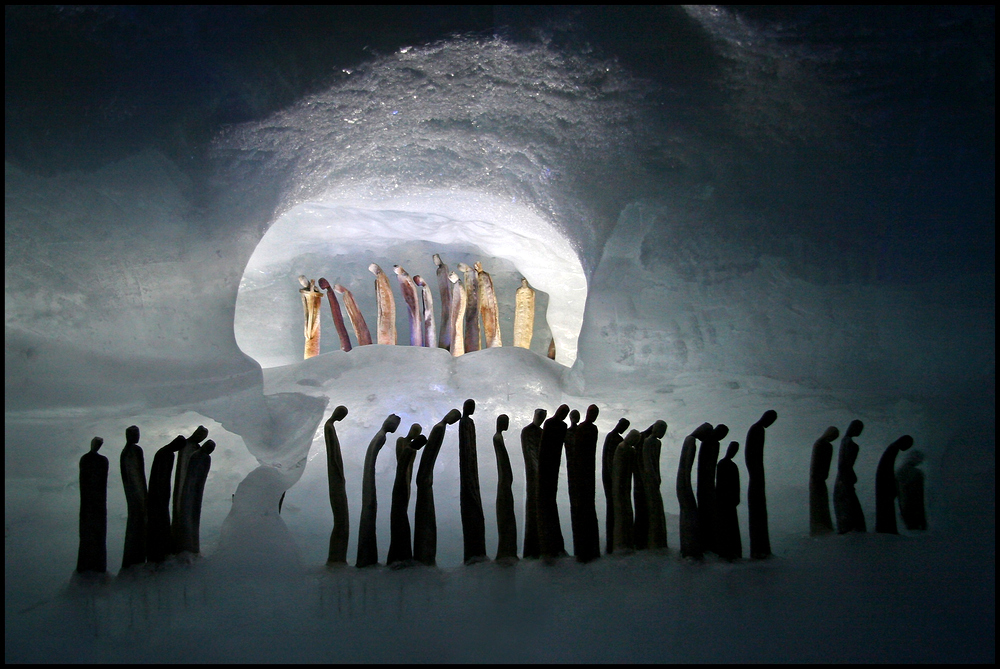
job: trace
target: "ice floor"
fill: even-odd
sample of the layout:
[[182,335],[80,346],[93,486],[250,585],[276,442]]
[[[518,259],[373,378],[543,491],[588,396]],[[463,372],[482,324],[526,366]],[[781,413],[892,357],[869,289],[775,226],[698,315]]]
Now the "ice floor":
[[[328,401],[322,415],[306,411],[297,417],[312,430],[284,460],[299,466],[257,466],[238,436],[201,414],[155,411],[133,418],[91,415],[7,419],[6,442],[29,440],[40,431],[54,436],[38,448],[60,448],[65,467],[6,484],[6,661],[871,661],[986,660],[994,654],[994,516],[969,512],[968,500],[992,495],[992,480],[965,481],[960,498],[949,498],[948,477],[963,473],[926,443],[939,438],[917,403],[895,403],[855,415],[850,398],[757,377],[680,376],[669,392],[649,394],[643,385],[611,384],[581,394],[567,369],[522,349],[496,349],[453,359],[441,350],[368,347],[264,371],[266,393],[300,392]],[[426,427],[468,396],[475,398],[488,551],[495,551],[495,466],[490,439],[496,414],[505,410],[512,418],[506,441],[514,469],[519,529],[523,526],[523,469],[517,433],[535,406],[599,404],[601,436],[623,414],[641,428],[659,416],[670,423],[660,463],[671,546],[678,547],[677,504],[673,491],[680,440],[704,418],[728,423],[737,441],[765,408],[776,408],[780,419],[768,432],[766,455],[774,560],[689,563],[673,552],[606,558],[585,566],[567,558],[552,566],[526,560],[511,568],[492,563],[461,566],[461,533],[458,513],[457,430],[449,430],[438,462],[435,484],[439,531],[438,569],[328,569],[323,566],[332,517],[326,495],[325,451],[318,423],[340,402],[352,411],[338,426],[348,478],[352,531],[349,560],[354,561],[363,451],[390,407],[402,416],[401,433],[415,420]],[[113,575],[100,584],[70,579],[75,559],[75,460],[92,433],[107,436],[106,454],[115,459],[126,422],[139,423],[149,461],[153,448],[202,422],[219,444],[206,494],[202,558],[192,564],[168,563],[160,571],[115,577],[124,529],[124,501],[113,466],[109,499],[109,569]],[[882,449],[906,424],[937,465],[929,472],[931,532],[917,535],[832,537],[814,541],[807,536],[807,471],[812,440],[828,424],[842,425],[857,415],[870,426],[861,439],[858,493],[872,516],[874,467]],[[392,434],[378,461],[380,556],[387,550],[389,495],[394,466]],[[560,489],[563,530],[571,546],[564,473]],[[275,502],[289,484],[281,514]]]

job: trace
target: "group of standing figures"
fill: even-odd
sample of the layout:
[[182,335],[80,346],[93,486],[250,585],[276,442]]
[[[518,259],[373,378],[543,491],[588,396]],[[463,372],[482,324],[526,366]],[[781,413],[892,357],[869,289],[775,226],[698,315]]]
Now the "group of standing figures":
[[[888,446],[881,457],[876,470],[876,532],[897,534],[896,503],[898,498],[900,515],[908,530],[925,530],[927,526],[924,498],[924,474],[918,467],[923,460],[921,451],[914,451],[899,469],[894,468],[899,452],[909,450],[913,443],[912,436],[904,435]],[[854,439],[862,434],[864,426],[859,419],[850,423],[841,441],[838,458],[838,470],[834,485],[833,498],[837,533],[867,532],[865,516],[855,490],[857,478],[853,468],[860,449]],[[833,533],[834,526],[830,511],[827,483],[832,461],[833,451],[832,441],[839,436],[839,429],[831,425],[814,444],[810,472],[810,535],[817,536]]]
[[[595,502],[598,431],[595,423],[600,409],[591,404],[582,423],[580,413],[562,404],[549,419],[545,409],[538,409],[520,434],[526,482],[525,522],[522,557],[554,559],[567,555],[556,502],[563,450],[565,450],[574,554],[583,563],[600,557],[599,523]],[[414,423],[396,442],[396,466],[390,508],[390,542],[386,563],[396,567],[416,563],[435,565],[437,536],[432,472],[448,426],[459,423],[460,510],[466,564],[486,560],[485,521],[478,471],[474,400],[469,399],[461,412],[453,409],[424,436],[420,425]],[[732,441],[720,461],[720,441],[728,435],[728,426],[703,423],[683,441],[676,487],[680,508],[680,550],[683,557],[699,558],[709,551],[729,560],[742,558],[743,552],[737,508],[740,503],[740,473],[734,459],[739,450],[739,442]],[[605,518],[606,553],[625,553],[642,549],[668,548],[660,475],[660,452],[668,424],[658,420],[643,431],[625,432],[631,424],[623,417],[605,438],[601,459],[601,477],[607,502]],[[771,409],[749,428],[745,443],[745,462],[749,477],[747,496],[751,558],[771,556],[763,458],[766,430],[778,417]],[[894,499],[910,498],[912,514],[918,499],[923,516],[922,474],[914,466],[900,469],[898,487],[893,469],[896,454],[913,443],[908,435],[888,446],[876,477],[878,532],[895,532]],[[334,519],[327,564],[347,564],[349,521],[343,462],[335,424],[349,414],[347,408],[339,405],[325,424],[330,500]],[[375,463],[388,435],[399,429],[400,417],[391,413],[369,445],[364,462],[356,567],[378,565],[379,557],[376,534],[377,505]],[[518,560],[517,530],[512,489],[513,474],[503,435],[510,428],[507,414],[497,417],[493,441],[498,473],[496,508],[498,541],[496,561]],[[861,512],[854,490],[853,465],[857,447],[850,437],[860,435],[860,421],[853,422],[841,448],[841,463],[834,497],[838,515]],[[815,446],[811,479],[823,488],[811,487],[811,517],[829,513],[825,482],[831,456],[823,469],[824,450],[839,432],[830,427]],[[422,449],[416,476],[416,499],[412,535],[408,510],[415,464]],[[843,525],[841,532],[863,529],[863,515],[860,527]],[[692,479],[697,458],[697,495]]]
[[[170,554],[200,553],[200,521],[203,495],[211,464],[211,457],[216,442],[206,439],[209,430],[200,425],[189,438],[179,435],[155,454],[147,482],[143,451],[139,444],[140,431],[136,425],[126,429],[126,444],[120,456],[121,475],[128,509],[122,564],[122,571],[139,564],[163,562]],[[80,458],[80,484],[81,502],[79,526],[80,539],[76,572],[103,573],[107,571],[107,496],[109,460],[98,452],[104,443],[102,438],[94,437],[89,452]]]
[[[502,346],[497,298],[491,277],[478,261],[471,267],[463,263],[457,265],[465,279],[450,270],[436,253],[433,258],[436,268],[441,314],[440,325],[436,326],[433,291],[419,275],[410,276],[399,264],[394,266],[401,293],[408,310],[410,330],[409,345],[444,348],[456,356],[482,349]],[[305,321],[304,335],[305,339],[304,359],[316,356],[320,350],[320,307],[325,290],[342,351],[353,350],[337,296],[343,300],[359,346],[372,344],[393,345],[397,344],[395,300],[388,277],[378,264],[372,263],[368,268],[375,276],[375,289],[377,308],[377,330],[374,342],[368,326],[350,290],[339,284],[331,285],[324,277],[317,281],[299,276]],[[513,346],[530,349],[534,326],[535,292],[523,278],[520,287],[516,292]],[[549,357],[554,357],[554,347],[550,345]]]
[[[551,417],[541,408],[520,432],[526,488],[522,557],[553,559],[567,555],[557,504],[558,482],[565,449],[573,547],[576,559],[586,563],[601,556],[596,498],[598,406],[590,405],[582,422],[579,412],[561,404]],[[156,452],[147,484],[138,427],[130,426],[119,462],[128,510],[122,569],[149,562],[163,562],[170,554],[199,553],[200,518],[203,494],[215,445],[202,425],[189,437],[179,436]],[[458,423],[461,520],[466,564],[486,560],[485,518],[479,479],[474,400],[468,399],[460,411],[452,409],[424,436],[418,423],[396,440],[396,465],[390,507],[390,542],[386,562],[391,566],[436,563],[437,533],[433,487],[435,465],[448,426]],[[640,433],[623,417],[605,438],[601,455],[601,478],[607,503],[605,515],[606,554],[668,548],[666,520],[661,490],[660,455],[667,424],[659,419]],[[741,498],[740,472],[734,460],[740,444],[732,440],[720,461],[720,445],[729,432],[727,425],[703,423],[683,440],[676,484],[680,513],[680,555],[697,559],[710,552],[730,561],[744,555],[737,511]],[[896,471],[896,455],[912,447],[913,438],[906,434],[887,447],[876,470],[876,532],[897,533],[895,500],[908,530],[926,530],[921,454],[917,451]],[[104,440],[96,436],[80,462],[80,538],[77,572],[106,572],[107,487],[108,459],[98,453]],[[766,431],[777,420],[777,412],[768,409],[747,431],[744,455],[748,475],[747,498],[751,559],[771,556],[763,459]],[[334,519],[327,564],[346,564],[350,528],[344,464],[335,424],[346,417],[349,409],[339,405],[324,425],[330,501]],[[369,445],[364,460],[356,567],[378,565],[376,460],[389,435],[400,427],[400,417],[390,413]],[[495,559],[504,563],[519,560],[512,471],[504,439],[510,417],[500,414],[493,437],[498,476],[496,507],[498,542]],[[865,517],[854,487],[857,480],[854,470],[863,423],[855,419],[841,441],[833,499],[838,533],[866,531]],[[838,428],[830,426],[814,444],[810,472],[810,534],[820,535],[834,532],[827,483]],[[408,511],[415,465],[420,451],[412,532]]]

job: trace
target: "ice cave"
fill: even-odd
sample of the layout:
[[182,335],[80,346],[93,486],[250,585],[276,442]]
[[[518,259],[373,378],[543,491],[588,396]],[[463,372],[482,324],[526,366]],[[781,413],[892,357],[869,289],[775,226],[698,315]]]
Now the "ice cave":
[[[5,662],[994,662],[995,649],[995,8],[506,7],[5,7]],[[465,561],[468,448],[477,459],[487,558],[512,531],[499,500],[512,492],[518,553],[524,543],[528,470],[520,436],[539,408],[551,416],[564,404],[586,416],[594,404],[600,444],[623,417],[638,431],[666,422],[659,459],[649,474],[661,487],[666,546],[605,554],[605,491],[597,452],[596,499],[602,555],[580,562],[569,450],[555,482],[566,558]],[[214,443],[200,510],[200,548],[122,569],[129,505],[123,483],[127,427],[137,426],[147,474],[158,450],[203,425]],[[432,280],[435,253],[451,266],[480,264],[493,277],[502,345],[463,354],[408,344],[409,321],[392,266]],[[739,559],[681,555],[689,512],[679,470],[703,423],[724,424],[741,448],[725,467],[736,480]],[[399,445],[415,423],[424,433],[472,399],[476,412],[447,428],[433,471],[437,566],[386,567]],[[396,303],[397,344],[341,347],[325,301],[320,312],[320,354],[304,359],[300,274],[349,288],[374,332],[377,307],[372,262],[388,271]],[[825,430],[863,421],[854,470],[863,531],[811,535],[811,457]],[[884,455],[910,435],[925,485],[927,528],[883,532]],[[75,573],[92,482],[83,475],[94,436],[110,464],[106,488],[106,574]],[[763,452],[770,558],[751,558],[748,504],[762,504],[743,450],[759,447],[767,423]],[[342,468],[349,520],[348,565],[330,566],[332,464]],[[512,347],[516,291],[523,277],[536,292],[531,348]],[[378,566],[356,569],[363,499],[377,503]],[[400,419],[374,464],[374,497],[363,482],[368,445],[391,413]],[[342,464],[329,457],[324,423],[341,404],[349,411],[336,425]],[[494,450],[494,427],[503,413],[511,476]]]

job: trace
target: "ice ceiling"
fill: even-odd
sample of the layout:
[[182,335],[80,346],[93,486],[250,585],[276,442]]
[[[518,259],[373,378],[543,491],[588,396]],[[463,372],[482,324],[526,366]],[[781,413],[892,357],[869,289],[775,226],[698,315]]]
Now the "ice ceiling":
[[[538,660],[953,659],[939,649],[961,649],[980,661],[993,652],[967,641],[993,638],[995,330],[993,231],[993,55],[974,57],[994,33],[973,10],[932,10],[930,15],[802,10],[775,17],[719,8],[656,10],[573,9],[546,23],[529,15],[482,28],[449,28],[404,40],[400,18],[368,17],[368,32],[382,47],[364,51],[340,18],[315,43],[272,23],[284,13],[186,9],[177,20],[131,10],[62,8],[34,20],[27,9],[8,9],[5,217],[5,570],[7,659],[137,658],[246,660],[281,659],[289,647],[304,660]],[[476,399],[484,502],[498,483],[488,439],[499,412],[512,417],[507,441],[517,481],[523,481],[516,432],[539,406],[599,404],[601,437],[623,415],[640,428],[661,417],[669,423],[661,464],[671,540],[676,539],[676,501],[670,493],[682,438],[704,420],[730,424],[734,440],[767,408],[779,411],[765,453],[777,561],[764,565],[691,565],[654,558],[551,570],[462,571],[455,433],[450,431],[438,463],[441,573],[316,576],[330,534],[321,421],[339,403],[351,409],[340,430],[354,522],[365,446],[389,411],[428,427],[469,397]],[[140,426],[147,460],[176,433],[207,425],[218,445],[203,521],[204,563],[63,608],[61,596],[76,551],[77,460],[94,434],[104,435],[114,477],[123,430]],[[557,363],[512,347],[452,358],[442,351],[371,346],[340,354],[324,304],[324,354],[302,362],[298,273],[347,284],[373,315],[370,260],[428,275],[435,251],[447,261],[477,257],[503,277],[525,276],[546,300],[543,319],[556,343]],[[811,443],[827,425],[865,420],[857,491],[870,512],[874,466],[884,445],[906,431],[926,453],[933,533],[927,541],[807,543],[803,499]],[[126,511],[120,487],[110,486],[109,565],[115,571]],[[377,466],[380,510],[387,509],[393,464],[391,438]],[[246,30],[248,47],[223,56],[212,50]],[[720,648],[718,628],[739,630],[744,645]],[[96,54],[60,56],[66,45],[95,45]],[[298,67],[322,72],[309,86],[294,77]],[[885,646],[834,643],[855,633]],[[323,647],[332,621],[344,638]],[[176,620],[184,619],[186,644],[175,643]],[[388,545],[388,524],[380,513],[380,546]],[[514,483],[520,524],[524,484]]]

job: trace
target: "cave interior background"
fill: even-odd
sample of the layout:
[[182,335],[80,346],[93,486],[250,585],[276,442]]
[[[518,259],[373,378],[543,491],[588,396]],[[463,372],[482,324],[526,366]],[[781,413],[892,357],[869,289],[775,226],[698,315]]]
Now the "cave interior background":
[[[5,660],[592,660],[992,660],[995,653],[995,9],[990,8],[498,8],[5,8]],[[725,422],[738,442],[765,408],[779,411],[765,453],[774,561],[688,565],[671,553],[577,564],[462,567],[455,428],[449,431],[436,472],[440,570],[326,571],[322,566],[330,527],[321,422],[338,403],[352,412],[340,427],[355,529],[364,448],[388,412],[428,428],[468,397],[475,397],[488,548],[495,551],[493,421],[507,412],[520,529],[524,489],[518,433],[536,407],[599,405],[601,437],[623,415],[638,427],[667,420],[661,469],[671,548],[677,549],[676,466],[682,438],[703,421]],[[534,352],[505,348],[452,359],[441,351],[375,347],[339,353],[325,303],[323,356],[295,363],[301,337],[295,277],[306,270],[352,286],[373,326],[370,258],[433,277],[430,255],[439,247],[450,264],[474,255],[503,280],[502,308],[509,319],[516,277],[524,273],[541,290]],[[127,425],[139,424],[148,467],[156,448],[204,423],[218,443],[205,500],[202,561],[91,590],[72,585],[78,503],[77,462],[93,435],[104,436],[110,461],[108,569],[117,571],[126,513],[116,462]],[[873,526],[875,465],[885,445],[907,432],[925,453],[931,530],[923,535],[808,538],[807,481],[811,444],[826,427],[863,419],[858,491]],[[385,557],[393,436],[379,458],[379,542]],[[549,330],[560,343],[561,360],[542,358]],[[564,534],[570,525],[564,474],[560,488]]]

